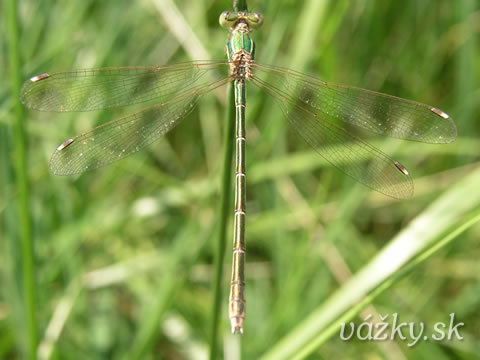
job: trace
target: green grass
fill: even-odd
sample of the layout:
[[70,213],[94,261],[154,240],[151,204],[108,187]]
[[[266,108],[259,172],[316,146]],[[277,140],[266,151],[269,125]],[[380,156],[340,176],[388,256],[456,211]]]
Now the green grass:
[[[5,163],[3,169],[5,173],[5,199],[10,196],[10,191],[14,191],[16,195],[14,200],[4,202],[10,206],[4,218],[6,227],[5,238],[9,244],[4,248],[10,250],[10,261],[6,261],[9,265],[9,272],[14,273],[20,270],[21,283],[19,291],[21,295],[19,301],[20,305],[17,309],[22,309],[21,314],[17,314],[17,319],[21,318],[22,328],[24,357],[35,360],[38,337],[36,311],[38,306],[34,264],[34,251],[32,230],[30,183],[27,172],[27,136],[25,127],[25,112],[18,100],[14,98],[12,102],[14,122],[11,127],[12,139],[12,154],[10,158],[4,157]],[[9,0],[4,3],[4,17],[7,28],[8,37],[7,41],[9,83],[12,94],[19,94],[22,82],[19,34],[18,14],[17,1]],[[16,247],[15,241],[18,241],[20,246]],[[17,254],[17,259],[13,260],[15,253]],[[10,141],[5,137],[7,145]],[[9,159],[13,160],[11,165]],[[6,149],[8,154],[10,149]]]
[[[402,359],[479,359],[480,299],[479,233],[480,189],[478,175],[480,72],[478,33],[479,5],[474,1],[449,2],[429,1],[248,1],[250,9],[264,14],[264,26],[254,33],[258,62],[286,66],[331,82],[345,83],[431,104],[453,116],[460,134],[455,144],[429,145],[378,137],[370,141],[408,167],[415,180],[415,197],[409,201],[396,201],[370,191],[332,168],[292,131],[274,102],[250,87],[247,100],[247,316],[244,336],[231,336],[227,316],[232,211],[219,211],[228,90],[204,97],[194,112],[162,140],[139,153],[113,165],[75,177],[55,177],[48,172],[48,159],[57,145],[70,136],[132,111],[128,109],[101,112],[59,114],[25,111],[25,139],[18,142],[19,125],[23,120],[17,101],[19,82],[39,72],[89,67],[164,64],[199,59],[204,51],[212,59],[223,59],[226,33],[218,24],[219,13],[232,7],[231,1],[175,1],[180,20],[165,13],[165,1],[18,1],[19,40],[11,30],[14,12],[2,11],[0,46],[1,80],[0,97],[1,181],[0,210],[0,359],[28,358],[37,339],[39,358],[78,359],[194,359],[217,352],[217,358]],[[461,329],[464,341],[421,341],[411,348],[402,340],[382,342],[339,339],[341,322],[360,324],[367,315],[397,314],[402,321],[424,322],[427,329],[438,321],[446,321],[452,311],[465,326]],[[218,233],[220,219],[229,218],[223,280],[213,262],[219,248]],[[28,226],[30,221],[35,268],[28,270]],[[188,31],[188,23],[200,43],[181,42],[177,36]],[[218,329],[213,328],[212,306],[219,317]],[[25,163],[17,151],[24,145]],[[213,301],[221,293],[219,306]]]

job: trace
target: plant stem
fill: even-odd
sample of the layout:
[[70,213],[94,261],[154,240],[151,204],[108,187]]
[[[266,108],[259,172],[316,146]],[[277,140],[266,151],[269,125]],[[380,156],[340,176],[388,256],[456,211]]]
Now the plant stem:
[[214,293],[214,298],[212,312],[212,318],[210,344],[210,360],[217,359],[219,322],[222,306],[222,291],[221,291],[225,249],[227,228],[230,211],[232,181],[233,155],[233,144],[235,117],[234,94],[233,86],[229,85],[229,97],[224,135],[224,158],[221,188],[221,199],[218,212],[220,218],[219,224],[216,253],[215,254],[215,270]]
[[[215,256],[215,269],[214,292],[214,297],[212,313],[210,340],[210,350],[209,359],[213,360],[217,358],[219,332],[219,324],[222,306],[222,293],[221,289],[223,276],[224,258],[226,243],[226,236],[231,198],[233,158],[233,144],[235,124],[235,109],[234,88],[230,84],[229,89],[229,97],[224,135],[224,158],[221,187],[221,199],[218,212],[220,216],[216,251]],[[246,0],[233,0],[233,11],[247,11],[247,5]]]
[[248,11],[247,3],[246,0],[233,0],[233,10],[236,11]]
[[36,301],[36,293],[34,275],[34,257],[31,220],[29,204],[29,186],[27,172],[27,142],[25,128],[25,118],[23,108],[19,102],[17,94],[19,93],[21,84],[21,70],[19,49],[17,0],[7,0],[5,4],[6,8],[4,13],[6,17],[7,29],[9,61],[9,74],[15,120],[13,128],[14,144],[14,159],[17,202],[17,212],[21,251],[22,290],[23,290],[25,326],[26,335],[22,336],[26,339],[28,359],[35,359],[37,342]]

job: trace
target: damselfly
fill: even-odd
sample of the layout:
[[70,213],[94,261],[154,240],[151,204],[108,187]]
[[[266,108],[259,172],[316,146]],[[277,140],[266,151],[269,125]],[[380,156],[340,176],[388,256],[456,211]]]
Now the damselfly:
[[229,309],[232,332],[242,332],[245,315],[244,273],[245,251],[245,152],[246,132],[245,127],[246,81],[261,89],[274,98],[292,127],[325,159],[340,170],[370,188],[393,198],[404,199],[413,196],[412,179],[405,167],[359,137],[353,130],[358,129],[397,138],[429,143],[449,143],[455,139],[457,132],[453,120],[444,112],[437,108],[412,101],[353,87],[330,83],[284,68],[254,63],[255,46],[250,34],[252,29],[258,28],[264,22],[261,14],[247,12],[222,12],[219,23],[230,31],[226,47],[228,61],[197,61],[166,66],[102,68],[46,73],[35,76],[25,83],[19,98],[29,108],[44,111],[87,111],[113,108],[156,100],[157,104],[97,127],[90,131],[67,140],[58,146],[50,161],[50,171],[57,175],[72,175],[103,166],[137,152],[175,127],[190,113],[203,95],[229,82],[233,82],[235,94],[236,120],[236,151],[233,261]]

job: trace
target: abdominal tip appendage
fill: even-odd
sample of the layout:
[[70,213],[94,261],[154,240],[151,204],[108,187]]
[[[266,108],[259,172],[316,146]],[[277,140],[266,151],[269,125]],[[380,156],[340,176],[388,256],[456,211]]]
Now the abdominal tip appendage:
[[243,333],[243,319],[234,317],[230,319],[231,323],[232,334],[237,334],[242,335]]

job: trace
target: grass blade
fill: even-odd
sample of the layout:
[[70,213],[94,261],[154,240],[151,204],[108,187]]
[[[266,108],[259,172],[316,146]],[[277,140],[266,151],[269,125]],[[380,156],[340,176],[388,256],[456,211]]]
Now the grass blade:
[[28,358],[36,359],[37,333],[36,308],[36,295],[34,269],[34,253],[30,209],[29,205],[30,197],[29,182],[27,172],[27,145],[24,110],[18,99],[18,95],[21,85],[21,66],[19,46],[17,0],[7,0],[5,4],[6,8],[4,13],[7,26],[8,42],[10,84],[15,120],[13,129],[14,141],[14,156],[16,191],[18,195],[16,206],[21,250],[22,287],[27,349]]
[[213,301],[210,336],[210,351],[209,358],[212,360],[217,358],[219,331],[219,324],[223,300],[221,291],[226,239],[226,234],[230,210],[232,182],[233,152],[234,127],[235,123],[234,89],[233,86],[229,85],[229,99],[227,107],[227,117],[225,125],[224,148],[224,158],[221,188],[221,197],[218,210],[219,222],[218,235],[215,256],[215,273]]
[[480,202],[480,193],[477,186],[480,181],[480,170],[476,170],[433,203],[390,242],[373,260],[357,273],[295,329],[261,358],[264,359],[279,359],[304,358],[322,344],[340,328],[342,322],[346,322],[350,320],[362,309],[369,304],[381,293],[390,287],[412,269],[455,238],[467,228],[480,220],[478,209]]

